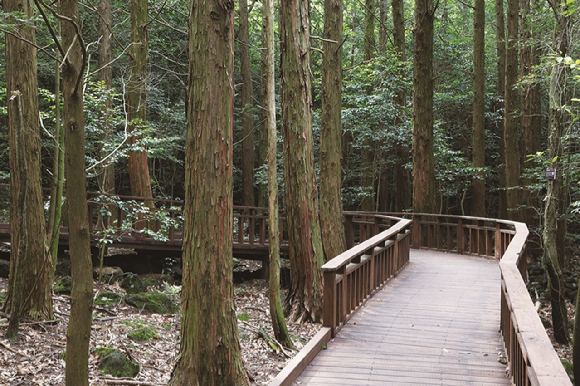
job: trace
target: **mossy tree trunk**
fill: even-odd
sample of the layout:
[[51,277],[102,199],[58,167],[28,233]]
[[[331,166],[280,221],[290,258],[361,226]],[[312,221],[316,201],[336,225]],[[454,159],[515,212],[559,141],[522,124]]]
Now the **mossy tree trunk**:
[[310,56],[308,6],[306,0],[281,0],[280,7],[281,63],[282,79],[281,99],[282,103],[282,128],[284,139],[283,147],[285,166],[286,200],[291,272],[291,287],[285,303],[291,311],[291,317],[296,320],[304,320],[321,321],[323,309],[322,304],[322,275],[321,268],[324,258],[318,214],[318,196],[314,171],[313,140],[311,106]]
[[342,39],[343,17],[343,0],[325,0],[323,55],[322,102],[322,109],[320,146],[320,219],[323,245],[326,260],[330,260],[346,250],[346,241],[342,221],[341,168],[341,155],[342,147],[341,143],[342,71]]
[[266,51],[265,64],[266,70],[264,82],[266,83],[266,120],[265,124],[268,129],[268,181],[269,193],[268,198],[269,228],[269,283],[268,294],[273,331],[277,340],[286,347],[292,348],[293,346],[288,330],[284,314],[280,292],[280,244],[278,194],[277,165],[277,138],[275,92],[274,29],[274,7],[273,0],[264,0],[263,12],[264,39]]
[[[8,115],[10,178],[11,187],[10,200],[11,251],[9,285],[3,309],[11,315],[6,337],[16,338],[21,318],[36,320],[52,319],[52,308],[51,287],[52,263],[48,253],[46,238],[40,170],[41,162],[40,130],[38,104],[37,65],[37,50],[30,42],[35,42],[35,29],[32,23],[34,6],[32,0],[4,0],[3,5],[4,13],[21,12],[23,15],[14,20],[14,34],[6,34],[6,83]],[[22,19],[30,19],[30,23]]]
[[232,244],[233,220],[233,56],[234,0],[192,0],[190,4],[189,83],[189,97],[187,110],[186,165],[186,191],[184,213],[185,220],[184,227],[181,338],[180,353],[169,384],[174,386],[189,385],[249,385],[241,356],[236,314],[234,305]]
[[[552,168],[556,169],[556,179],[547,181],[547,190],[545,200],[545,228],[543,233],[544,243],[544,265],[549,278],[550,299],[552,307],[552,319],[554,330],[554,337],[556,341],[563,344],[569,342],[568,323],[562,269],[566,264],[565,251],[562,245],[566,229],[566,215],[563,203],[567,202],[565,185],[565,170],[568,166],[565,159],[565,136],[571,118],[565,108],[567,97],[566,85],[570,66],[562,61],[553,63],[550,77],[549,102],[548,150],[547,155]],[[570,18],[556,13],[557,26],[555,46],[559,48],[559,55],[566,57],[569,47],[569,38]]]
[[474,4],[474,28],[473,77],[473,145],[472,162],[474,167],[479,169],[473,179],[472,184],[473,188],[472,201],[472,214],[475,216],[484,217],[486,213],[485,204],[485,172],[482,170],[485,166],[485,72],[484,68],[485,60],[484,56],[485,52],[485,0],[476,0]]
[[84,119],[82,78],[86,62],[86,52],[80,32],[80,26],[74,21],[79,20],[78,5],[77,0],[61,0],[61,10],[65,19],[62,24],[63,56],[67,57],[63,65],[63,85],[65,140],[65,172],[68,203],[69,237],[72,282],[71,295],[71,310],[67,332],[66,363],[66,386],[81,386],[88,385],[88,355],[92,317],[93,284],[86,186]]
[[414,53],[413,100],[413,209],[415,213],[435,213],[435,192],[434,159],[433,110],[433,28],[435,8],[432,0],[417,0],[415,4]]

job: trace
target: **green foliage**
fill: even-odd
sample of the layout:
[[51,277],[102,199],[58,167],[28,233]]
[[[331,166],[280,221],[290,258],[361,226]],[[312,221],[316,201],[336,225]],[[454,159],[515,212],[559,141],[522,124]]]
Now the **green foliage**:
[[159,335],[156,330],[155,326],[154,326],[139,319],[135,319],[130,321],[125,321],[122,323],[131,328],[127,335],[127,337],[135,341],[141,342],[145,342],[149,341],[153,339],[159,339]]
[[173,314],[178,312],[179,308],[171,299],[168,295],[160,292],[150,292],[148,293],[143,293],[131,295],[127,295],[124,299],[126,303],[144,311],[152,313],[167,314]]
[[98,294],[94,301],[95,305],[108,306],[114,306],[119,304],[122,300],[122,295],[118,293],[105,291]]
[[240,321],[249,322],[250,318],[248,314],[246,313],[240,313],[242,314],[238,314],[238,316],[237,316]]

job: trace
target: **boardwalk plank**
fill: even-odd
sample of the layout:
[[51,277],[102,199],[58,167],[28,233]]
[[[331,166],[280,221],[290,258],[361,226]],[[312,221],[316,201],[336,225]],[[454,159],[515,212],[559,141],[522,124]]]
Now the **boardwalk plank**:
[[500,278],[497,262],[470,256],[464,256],[428,251],[412,250],[411,261],[402,273],[371,299],[348,323],[304,371],[294,384],[318,386],[327,385],[484,385],[493,386],[510,385],[511,381],[506,376],[506,366],[498,362],[499,356],[504,354],[499,332]]

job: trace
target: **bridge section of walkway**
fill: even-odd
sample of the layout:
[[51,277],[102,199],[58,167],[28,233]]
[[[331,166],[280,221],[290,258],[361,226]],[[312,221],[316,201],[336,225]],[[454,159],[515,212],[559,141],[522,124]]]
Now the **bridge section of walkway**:
[[500,299],[501,279],[497,260],[422,250],[412,250],[409,264],[397,277],[393,279],[350,319],[304,371],[294,384],[318,386],[329,385],[512,385],[507,370],[499,326],[500,322]]

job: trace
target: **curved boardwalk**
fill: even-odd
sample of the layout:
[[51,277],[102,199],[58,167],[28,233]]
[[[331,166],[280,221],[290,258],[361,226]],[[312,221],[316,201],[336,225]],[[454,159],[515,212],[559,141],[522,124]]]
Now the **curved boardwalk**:
[[327,345],[303,372],[293,385],[512,385],[506,374],[506,366],[498,361],[504,350],[499,332],[500,322],[500,273],[497,261],[475,257],[412,249],[410,262],[407,267],[368,302]]

